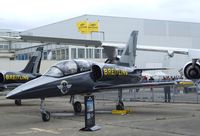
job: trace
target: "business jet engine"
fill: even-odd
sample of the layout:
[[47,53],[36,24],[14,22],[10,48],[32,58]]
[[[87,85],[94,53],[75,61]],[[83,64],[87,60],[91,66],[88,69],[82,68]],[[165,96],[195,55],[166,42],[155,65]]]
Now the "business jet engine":
[[186,78],[189,79],[200,79],[200,63],[196,61],[197,62],[190,62],[185,65],[183,69],[183,73]]

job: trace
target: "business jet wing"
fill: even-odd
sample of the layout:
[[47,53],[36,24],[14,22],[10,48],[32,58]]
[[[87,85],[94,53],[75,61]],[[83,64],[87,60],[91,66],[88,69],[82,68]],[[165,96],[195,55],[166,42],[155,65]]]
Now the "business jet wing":
[[175,53],[176,54],[180,54],[187,55],[193,59],[195,59],[196,57],[196,59],[200,58],[200,49],[195,49],[181,48],[165,47],[151,46],[139,45],[137,48],[137,50],[146,51],[161,52],[167,53],[170,56],[168,57],[173,57]]
[[[193,59],[195,59],[196,57],[196,59],[200,58],[200,49],[196,49],[180,48],[168,47],[152,46],[148,45],[150,46],[144,45],[137,45],[137,46],[136,50],[141,51],[145,51],[160,52],[167,53],[169,57],[173,57],[175,53],[176,54],[180,54],[187,55]],[[102,46],[110,47],[115,48],[121,48],[121,49],[125,48],[126,43],[114,42],[102,42]]]

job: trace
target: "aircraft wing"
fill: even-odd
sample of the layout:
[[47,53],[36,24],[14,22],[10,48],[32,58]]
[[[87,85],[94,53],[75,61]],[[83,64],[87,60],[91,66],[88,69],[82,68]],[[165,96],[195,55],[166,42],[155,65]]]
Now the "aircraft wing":
[[176,85],[176,82],[174,81],[170,81],[168,82],[146,82],[142,83],[141,81],[141,83],[133,84],[128,84],[112,85],[99,85],[94,88],[94,91],[102,91],[112,89],[116,89],[123,88],[121,89],[126,88],[154,88],[158,87],[171,86]]
[[11,90],[17,87],[18,86],[22,85],[24,83],[12,83],[10,84],[0,84],[0,91],[4,91],[6,89],[7,90]]
[[141,45],[137,47],[137,50],[146,51],[162,52],[166,53],[171,57],[173,57],[174,54],[180,54],[187,55],[192,58],[195,59],[196,57],[196,59],[200,58],[200,49],[195,49],[181,48],[165,47],[151,46],[147,46]]
[[101,41],[95,40],[91,40],[77,39],[63,38],[47,37],[35,36],[21,35],[21,39],[24,41],[29,42],[36,42],[45,43],[60,44],[64,44],[66,43],[71,44],[71,43],[80,45],[91,46],[91,45],[94,46],[101,46],[102,42],[101,44]]
[[[135,48],[139,51],[145,51],[160,52],[166,53],[170,56],[168,57],[173,57],[175,53],[176,54],[180,54],[187,55],[192,58],[194,59],[197,58],[197,59],[200,58],[200,49],[196,49],[180,48],[168,47],[152,46],[148,45],[150,46],[144,45],[137,45],[137,48]],[[126,44],[126,43],[109,42],[102,42],[102,46],[112,47],[119,48],[124,48]]]
[[0,36],[0,41],[6,41],[19,42],[23,42],[21,39],[21,37],[16,37],[4,36]]
[[65,43],[72,44],[70,43],[81,45],[89,46],[93,46],[97,47],[102,45],[102,42],[97,40],[90,40],[78,39],[62,38],[50,37],[36,36],[24,35],[20,35],[20,37],[3,36],[0,36],[0,40],[4,41],[21,42],[27,42],[44,43],[61,44],[67,44]]

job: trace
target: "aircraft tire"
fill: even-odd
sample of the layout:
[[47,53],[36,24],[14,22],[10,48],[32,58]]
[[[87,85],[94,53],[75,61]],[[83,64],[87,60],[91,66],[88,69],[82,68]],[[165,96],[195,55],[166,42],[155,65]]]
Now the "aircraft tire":
[[20,106],[22,105],[21,100],[22,99],[16,99],[15,101],[15,105]]
[[117,102],[119,103],[116,105],[116,110],[124,110],[124,106],[123,102],[119,101],[121,102]]
[[77,101],[73,104],[74,112],[76,113],[80,113],[82,110],[82,106],[80,102],[78,101]]
[[50,113],[51,112],[46,111],[45,113],[41,113],[42,115],[42,119],[44,122],[48,122],[49,121],[51,116]]

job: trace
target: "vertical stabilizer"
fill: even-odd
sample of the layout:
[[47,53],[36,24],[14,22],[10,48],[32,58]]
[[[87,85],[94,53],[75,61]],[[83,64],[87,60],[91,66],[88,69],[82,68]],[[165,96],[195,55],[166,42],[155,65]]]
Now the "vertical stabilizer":
[[138,31],[132,31],[132,32],[131,34],[128,42],[125,49],[123,51],[122,55],[120,59],[120,64],[129,66],[133,66],[135,65],[136,49],[137,43]]
[[21,72],[27,73],[38,74],[39,73],[41,61],[42,57],[43,47],[38,47],[36,50],[36,51],[31,58],[26,66]]

